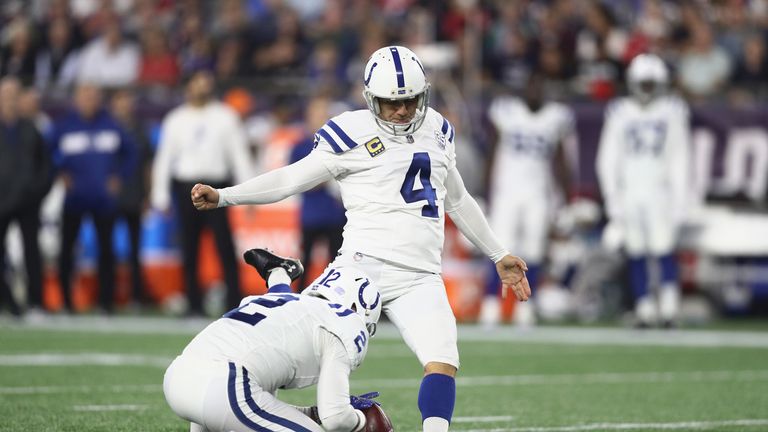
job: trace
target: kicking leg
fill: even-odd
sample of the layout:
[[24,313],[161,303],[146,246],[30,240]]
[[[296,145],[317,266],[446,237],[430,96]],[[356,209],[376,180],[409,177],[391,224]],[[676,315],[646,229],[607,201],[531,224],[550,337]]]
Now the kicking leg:
[[[291,292],[290,283],[301,276],[304,271],[301,261],[291,258],[282,257],[275,254],[266,249],[256,248],[248,250],[244,254],[244,259],[246,263],[254,267],[265,281],[267,281],[270,292]],[[283,270],[281,272],[275,273],[277,269]],[[274,272],[276,279],[271,279]],[[287,276],[287,280],[282,275]]]

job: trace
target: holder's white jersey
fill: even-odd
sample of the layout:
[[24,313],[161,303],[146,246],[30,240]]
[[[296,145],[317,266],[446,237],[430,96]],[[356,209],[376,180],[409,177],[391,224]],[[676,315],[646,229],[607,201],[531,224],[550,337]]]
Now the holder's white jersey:
[[685,199],[688,180],[690,132],[688,107],[682,99],[674,96],[666,96],[654,100],[647,105],[643,105],[628,97],[618,99],[607,106],[597,159],[597,171],[602,191],[609,213],[617,216],[626,201],[638,199],[655,202],[670,208],[674,211],[680,211]]
[[441,273],[441,256],[444,238],[446,180],[449,170],[455,167],[454,128],[437,112],[429,107],[424,124],[412,135],[398,137],[385,133],[376,125],[373,115],[367,110],[361,110],[346,112],[328,121],[315,135],[315,150],[328,170],[338,182],[348,221],[345,227],[342,251],[361,253],[408,267],[436,273]]
[[351,370],[355,370],[362,362],[367,352],[368,336],[362,317],[356,313],[320,298],[286,293],[276,293],[246,297],[239,306],[208,326],[192,340],[184,350],[183,355],[195,358],[230,361],[245,365],[265,391],[273,392],[279,388],[303,388],[317,383],[321,372],[323,345],[322,328],[336,336],[342,343],[347,353]]
[[[574,119],[572,111],[565,105],[550,101],[533,113],[522,99],[514,97],[498,97],[489,107],[489,117],[499,133],[499,141],[493,166],[492,189],[495,195],[501,195],[505,200],[517,196],[533,194],[543,198],[550,194],[552,183],[552,161],[557,147],[563,140],[574,132]],[[510,193],[510,185],[525,185],[515,189],[514,193]]]

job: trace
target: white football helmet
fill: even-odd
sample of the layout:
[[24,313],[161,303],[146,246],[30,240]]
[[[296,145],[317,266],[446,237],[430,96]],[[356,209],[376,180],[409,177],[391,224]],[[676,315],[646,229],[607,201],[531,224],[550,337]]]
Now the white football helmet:
[[[373,113],[377,123],[385,132],[398,136],[413,134],[423,123],[426,116],[429,99],[430,85],[427,81],[425,71],[419,59],[410,49],[400,46],[389,46],[380,49],[373,53],[366,65],[364,72],[364,87],[363,94],[369,110]],[[414,116],[409,123],[394,123],[379,118],[380,110],[379,99],[399,100],[417,98],[417,108]]]
[[665,92],[667,87],[669,78],[667,68],[662,59],[655,55],[651,54],[640,54],[632,60],[627,70],[627,81],[629,90],[631,94],[643,103],[646,103]]
[[365,273],[355,267],[332,267],[327,270],[301,293],[306,295],[324,298],[331,303],[340,305],[339,311],[348,309],[357,312],[363,319],[370,336],[376,333],[376,326],[382,310],[382,304],[379,291]]

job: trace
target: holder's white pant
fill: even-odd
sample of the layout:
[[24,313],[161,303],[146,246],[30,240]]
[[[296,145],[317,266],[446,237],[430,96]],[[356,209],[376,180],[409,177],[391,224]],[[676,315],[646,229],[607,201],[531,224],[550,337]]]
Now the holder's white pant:
[[163,386],[166,399],[170,407],[177,415],[194,423],[204,428],[208,431],[283,431],[324,432],[321,427],[295,408],[277,399],[271,394],[260,387],[255,377],[242,366],[231,362],[204,360],[182,355],[176,358],[166,370]]

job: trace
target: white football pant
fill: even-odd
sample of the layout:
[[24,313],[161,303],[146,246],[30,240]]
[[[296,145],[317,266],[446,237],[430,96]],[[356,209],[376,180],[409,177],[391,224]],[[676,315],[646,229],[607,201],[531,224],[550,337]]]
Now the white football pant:
[[676,233],[678,229],[678,225],[670,211],[665,205],[664,199],[651,199],[625,200],[622,216],[622,226],[627,253],[631,256],[663,256],[671,253],[675,245]]
[[526,194],[525,199],[515,198],[508,196],[496,196],[492,202],[492,207],[489,219],[490,225],[500,242],[508,249],[528,262],[541,263],[544,257],[550,223],[550,203],[539,195]]
[[193,423],[191,428],[192,432],[245,431],[263,430],[278,431],[324,432],[322,428],[308,417],[295,408],[277,399],[270,393],[263,390],[258,383],[258,378],[240,365],[230,362],[197,359],[182,355],[176,358],[166,370],[163,385],[166,400],[173,411],[181,417]]

